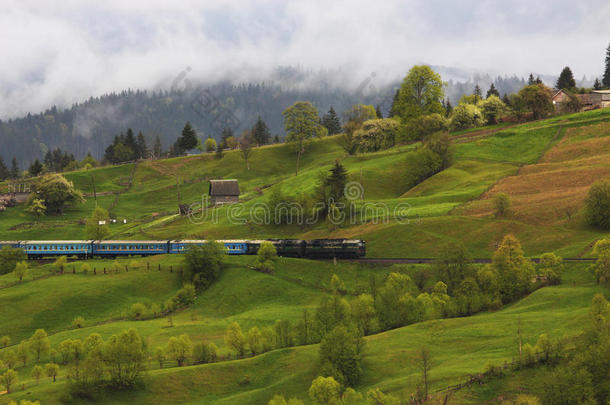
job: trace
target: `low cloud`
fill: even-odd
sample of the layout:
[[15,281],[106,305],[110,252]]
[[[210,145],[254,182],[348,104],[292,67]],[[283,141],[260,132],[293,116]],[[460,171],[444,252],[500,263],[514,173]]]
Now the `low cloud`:
[[64,107],[100,94],[127,89],[168,89],[179,73],[190,65],[189,80],[211,82],[222,79],[237,81],[264,80],[280,66],[297,66],[309,70],[334,69],[345,74],[339,84],[355,87],[375,71],[377,84],[400,78],[413,63],[427,63],[500,74],[558,74],[565,64],[571,67],[577,78],[602,74],[604,51],[610,38],[607,34],[607,22],[610,17],[610,4],[601,0],[578,2],[563,0],[537,2],[518,0],[500,2],[488,0],[442,1],[438,0],[373,2],[361,0],[289,2],[268,0],[212,1],[141,1],[107,0],[92,6],[90,2],[69,0],[61,2],[10,0],[3,3],[0,19],[0,44],[4,63],[0,64],[0,118],[4,119],[42,110],[54,104]]

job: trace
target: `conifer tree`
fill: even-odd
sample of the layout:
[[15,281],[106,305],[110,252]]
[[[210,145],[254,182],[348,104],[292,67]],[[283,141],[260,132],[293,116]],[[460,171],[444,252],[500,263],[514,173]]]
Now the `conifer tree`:
[[474,89],[473,94],[474,95],[477,102],[482,99],[482,92],[480,86],[477,84],[476,84]]
[[0,155],[0,181],[7,180],[5,179],[9,178],[10,174],[8,167],[6,166],[2,157]]
[[610,43],[606,51],[605,64],[605,68],[604,73],[602,79],[602,83],[603,87],[608,88],[610,88]]
[[331,170],[329,175],[326,180],[326,184],[330,187],[329,197],[331,198],[336,202],[340,200],[344,197],[344,190],[347,180],[347,171],[343,165],[336,159],[335,164]]
[[153,147],[153,154],[155,158],[159,158],[161,156],[162,150],[162,146],[161,141],[158,135],[155,138],[154,144]]
[[397,89],[394,95],[391,107],[389,113],[388,117],[390,118],[395,116],[396,114],[397,116],[397,108],[399,97],[399,89]]
[[543,84],[543,83],[539,76],[537,76],[535,82],[535,84]]
[[576,87],[576,83],[572,72],[570,68],[566,66],[561,72],[559,77],[556,83],[556,88],[560,90],[563,89],[569,90]]
[[270,142],[271,135],[269,130],[265,122],[261,118],[259,114],[257,121],[252,130],[252,134],[255,141],[258,145],[264,145]]
[[596,78],[594,82],[593,89],[596,90],[601,90],[602,87],[600,82],[599,79],[600,78]]
[[13,179],[17,179],[19,176],[19,168],[17,160],[15,156],[14,156],[12,160],[11,166],[10,177]]
[[125,137],[124,144],[127,147],[133,152],[134,156],[137,156],[137,149],[136,140],[132,129],[128,128],[127,132]]
[[376,115],[378,119],[383,119],[383,115],[380,109],[380,108],[379,104],[377,104],[376,108],[375,112],[376,110]]
[[28,170],[30,176],[35,177],[39,175],[42,171],[43,170],[43,166],[42,165],[38,159],[36,159],[30,166]]
[[486,98],[488,98],[492,95],[494,95],[498,97],[500,97],[500,95],[493,82],[492,82],[489,89],[486,94]]
[[337,114],[333,107],[331,106],[328,112],[322,118],[321,124],[328,129],[328,135],[333,135],[341,132],[341,124]]
[[536,83],[536,81],[532,73],[530,73],[528,80],[528,85],[532,85]]
[[502,96],[502,101],[508,106],[510,106],[511,105],[510,100],[510,98],[507,93],[504,93],[503,98]]
[[446,116],[447,117],[449,117],[453,111],[453,107],[449,99],[448,98],[445,104]]
[[138,159],[144,159],[148,157],[148,149],[145,138],[141,131],[140,131],[137,136],[136,145],[135,157]]
[[190,124],[191,123],[187,121],[182,131],[181,137],[179,137],[177,141],[177,145],[180,151],[175,151],[179,154],[181,154],[196,147],[198,143],[197,135],[195,131]]

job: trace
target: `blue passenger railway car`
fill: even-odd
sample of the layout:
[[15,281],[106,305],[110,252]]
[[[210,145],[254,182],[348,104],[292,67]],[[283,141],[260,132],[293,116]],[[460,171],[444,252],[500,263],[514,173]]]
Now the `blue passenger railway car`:
[[[205,240],[171,240],[125,241],[113,240],[105,241],[75,240],[73,241],[0,241],[0,249],[4,246],[23,249],[28,258],[35,259],[60,256],[76,256],[80,258],[102,257],[113,258],[131,256],[146,256],[164,254],[183,254],[192,246],[202,246],[209,242]],[[264,241],[270,242],[276,247],[278,256],[295,257],[322,258],[357,258],[366,256],[366,242],[362,240],[334,239],[301,240],[297,239],[270,239],[266,240],[218,240],[217,242],[223,245],[227,254],[232,255],[255,255]]]
[[168,254],[168,241],[95,241],[93,244],[93,256],[109,256],[113,257],[122,256],[132,256],[136,255],[145,256],[163,254]]
[[26,241],[20,243],[20,247],[24,249],[26,254],[30,258],[37,259],[52,256],[76,256],[80,258],[88,258],[92,256],[92,241],[88,240],[74,240],[72,241]]

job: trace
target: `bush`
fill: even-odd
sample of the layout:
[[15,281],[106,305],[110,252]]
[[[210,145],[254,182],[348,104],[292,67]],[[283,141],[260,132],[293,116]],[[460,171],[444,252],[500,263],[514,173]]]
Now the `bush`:
[[395,143],[398,135],[399,125],[398,121],[390,118],[386,119],[374,119],[363,122],[362,128],[354,132],[353,138],[353,142],[357,145],[357,149],[361,152],[372,152],[392,147]]
[[194,345],[192,351],[192,356],[193,362],[198,363],[211,363],[217,361],[217,347],[212,343],[199,342]]
[[503,101],[499,97],[492,95],[486,99],[479,102],[478,106],[481,112],[487,121],[488,124],[496,124],[499,117],[506,113],[507,107]]
[[199,290],[209,287],[219,276],[225,261],[225,250],[224,246],[214,241],[208,241],[202,246],[193,246],[189,248],[184,256],[187,271],[185,272],[184,276],[187,282],[191,282]]
[[268,241],[263,241],[257,253],[257,258],[253,266],[258,270],[265,273],[272,273],[274,269],[274,263],[277,259],[277,251],[275,245]]
[[410,140],[420,140],[429,135],[447,130],[449,126],[449,120],[438,113],[421,116],[412,120],[406,125],[407,137]]
[[130,312],[132,317],[138,320],[142,318],[145,315],[146,311],[146,307],[144,304],[140,303],[136,303],[131,306],[131,308]]
[[80,316],[79,316],[75,318],[72,323],[72,326],[76,328],[83,328],[85,323],[85,321],[84,317]]
[[361,352],[364,342],[362,338],[348,331],[346,327],[341,325],[336,327],[323,338],[320,344],[320,363],[322,364],[323,374],[331,376],[340,383],[347,386],[354,386],[359,380],[362,374],[361,359]]
[[0,274],[6,274],[12,272],[15,268],[18,263],[26,260],[27,258],[23,249],[17,248],[13,248],[9,246],[3,246],[0,250]]
[[483,114],[479,108],[472,104],[460,103],[454,110],[451,117],[449,127],[451,131],[456,131],[481,126],[485,124],[485,120]]
[[509,196],[505,193],[501,192],[501,193],[496,194],[493,198],[494,213],[495,217],[502,217],[506,216],[509,212],[510,206],[510,200]]
[[598,227],[605,230],[610,229],[610,180],[602,180],[593,184],[590,188],[587,196],[585,200],[585,216],[587,221],[590,225]]
[[418,184],[429,177],[441,171],[443,166],[443,161],[441,157],[426,146],[425,146],[406,154],[407,163],[406,174],[407,179],[406,182],[407,188],[411,188]]

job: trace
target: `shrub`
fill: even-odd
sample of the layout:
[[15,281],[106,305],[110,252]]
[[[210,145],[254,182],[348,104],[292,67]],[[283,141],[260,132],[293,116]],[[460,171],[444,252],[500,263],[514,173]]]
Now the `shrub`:
[[85,321],[84,317],[80,316],[79,316],[75,318],[72,323],[72,326],[76,328],[80,328],[84,327]]
[[485,118],[488,124],[495,124],[498,122],[498,118],[504,114],[508,110],[505,104],[498,96],[492,95],[484,100],[480,101],[477,105]]
[[208,241],[202,246],[194,246],[189,248],[184,256],[187,271],[185,272],[184,276],[187,282],[192,282],[197,289],[205,289],[215,281],[220,274],[225,260],[225,251],[224,246],[214,241]]
[[131,307],[131,308],[130,312],[132,317],[138,320],[142,318],[145,315],[146,311],[146,307],[144,304],[140,303],[134,303]]
[[493,198],[494,214],[497,217],[501,217],[505,216],[509,213],[510,205],[510,200],[509,196],[505,193],[501,192],[496,194]]
[[439,132],[446,131],[449,127],[449,120],[438,113],[421,116],[410,121],[406,126],[407,136],[408,140],[420,140],[429,135]]
[[590,225],[598,227],[602,229],[610,229],[610,180],[603,180],[595,183],[590,187],[588,194],[585,200],[585,216],[587,221]]
[[451,117],[449,125],[450,130],[454,131],[466,129],[481,126],[485,124],[485,120],[483,114],[477,106],[471,104],[461,103],[454,110]]
[[386,119],[373,119],[364,122],[361,128],[356,131],[353,136],[353,142],[357,145],[357,149],[362,152],[372,152],[392,147],[395,143],[398,135],[399,125],[398,121],[390,118]]
[[15,248],[8,246],[3,246],[0,250],[0,274],[6,274],[12,272],[15,268],[18,263],[23,261],[27,259],[27,258],[23,249]]
[[406,166],[407,188],[411,188],[428,178],[442,170],[443,165],[443,161],[441,157],[426,146],[425,146],[413,151],[406,153]]

